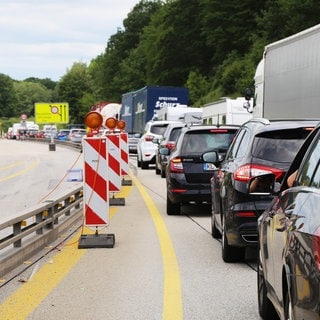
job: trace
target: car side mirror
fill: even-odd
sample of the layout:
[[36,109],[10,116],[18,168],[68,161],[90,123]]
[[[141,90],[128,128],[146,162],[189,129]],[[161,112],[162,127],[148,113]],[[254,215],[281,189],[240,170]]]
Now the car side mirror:
[[160,155],[167,156],[170,154],[170,149],[165,147],[164,148],[160,148],[159,151]]
[[275,189],[279,189],[279,185],[275,182],[276,179],[274,174],[264,174],[266,175],[262,175],[256,176],[250,179],[248,184],[249,194],[254,195],[262,195],[266,196],[274,194],[277,190]]
[[219,162],[219,156],[217,152],[215,151],[209,151],[211,152],[207,152],[203,154],[202,155],[202,159],[206,162],[211,163],[215,163]]

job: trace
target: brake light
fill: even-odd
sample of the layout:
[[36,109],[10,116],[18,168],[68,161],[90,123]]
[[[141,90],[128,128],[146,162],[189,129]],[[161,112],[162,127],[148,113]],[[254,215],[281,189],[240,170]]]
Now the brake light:
[[173,158],[170,162],[170,171],[174,173],[183,173],[183,168],[182,159],[180,158]]
[[271,173],[275,175],[277,181],[279,181],[284,174],[284,171],[280,169],[275,168],[261,165],[253,164],[248,164],[241,166],[235,170],[233,176],[236,181],[240,181],[245,182],[249,181],[252,177],[254,177],[258,175],[269,174]]
[[145,141],[150,142],[152,142],[154,138],[152,135],[146,135],[145,137]]
[[229,131],[226,129],[211,129],[210,132],[213,133],[226,133]]
[[318,227],[313,237],[314,255],[315,265],[318,271],[320,271],[320,227]]
[[249,217],[254,217],[256,216],[255,212],[251,211],[240,211],[236,213],[236,216],[241,218],[246,217],[244,218]]
[[170,150],[174,149],[175,143],[170,143],[169,141],[166,145],[166,149],[167,148]]

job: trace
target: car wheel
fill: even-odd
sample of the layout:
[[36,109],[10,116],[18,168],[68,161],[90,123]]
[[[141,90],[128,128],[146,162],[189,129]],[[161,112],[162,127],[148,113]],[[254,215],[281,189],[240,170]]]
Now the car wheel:
[[141,169],[148,169],[149,167],[149,162],[145,161],[141,161]]
[[174,203],[170,200],[168,196],[167,195],[167,200],[166,204],[167,208],[167,215],[171,215],[180,214],[180,203]]
[[166,173],[164,169],[162,167],[161,172],[161,178],[166,178]]
[[244,260],[244,257],[245,249],[241,247],[237,247],[231,246],[228,243],[228,242],[226,234],[226,229],[224,221],[223,220],[222,235],[222,257],[225,263],[226,262],[239,262]]
[[211,221],[211,233],[213,238],[215,239],[219,239],[221,238],[221,234],[219,230],[217,229],[215,221],[213,214],[212,212]]
[[262,251],[258,250],[258,253],[257,282],[258,306],[259,314],[260,315],[262,319],[277,319],[278,317],[272,304],[268,298],[267,295],[267,289],[265,281],[263,269],[261,261],[261,252]]
[[155,172],[158,176],[161,172],[161,171],[158,167],[156,163],[155,170]]
[[141,166],[141,161],[139,160],[139,156],[137,156],[137,167],[140,168]]

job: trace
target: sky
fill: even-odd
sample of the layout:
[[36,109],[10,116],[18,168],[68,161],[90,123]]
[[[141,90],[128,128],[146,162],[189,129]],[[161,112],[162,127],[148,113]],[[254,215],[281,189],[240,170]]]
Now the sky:
[[139,0],[0,0],[0,73],[4,74],[15,80],[23,80],[29,77],[48,78],[58,82],[67,72],[75,62],[81,62],[89,64],[92,59],[103,53],[110,36],[117,33],[118,28],[123,29],[123,21]]

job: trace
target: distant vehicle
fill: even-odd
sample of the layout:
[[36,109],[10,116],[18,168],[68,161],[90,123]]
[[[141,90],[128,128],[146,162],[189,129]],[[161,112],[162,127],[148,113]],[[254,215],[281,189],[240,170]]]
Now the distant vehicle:
[[[147,122],[155,120],[156,112],[161,109],[166,108],[175,108],[182,105],[185,106],[188,104],[188,89],[183,87],[159,86],[147,86],[137,90],[126,93],[122,95],[122,106],[120,119],[126,121],[126,128],[127,132],[136,132],[143,133]],[[167,121],[171,119],[166,119]]]
[[[222,126],[207,126],[195,125],[191,127],[187,126],[182,129],[174,149],[170,155],[166,171],[167,201],[167,215],[180,214],[180,205],[187,204],[194,204],[198,205],[205,204],[211,204],[210,182],[213,172],[219,162],[219,157],[223,156],[231,143],[239,127],[230,125]],[[216,151],[216,155],[214,163],[209,163],[203,158],[203,154],[208,151]]]
[[141,134],[137,133],[129,133],[128,136],[128,147],[129,153],[136,154],[137,154],[137,147],[139,140],[141,136]]
[[[226,124],[232,124],[241,125],[252,118],[252,113],[251,113],[243,107],[245,102],[248,101],[243,97],[239,97],[235,99],[227,98],[229,97],[224,97],[217,101],[212,102],[205,105],[201,108],[204,111],[202,116],[204,124],[214,125],[221,124],[219,125]],[[251,100],[251,104],[253,103]]]
[[152,141],[155,139],[162,139],[164,133],[169,123],[173,123],[169,121],[149,121],[145,126],[144,134],[142,136],[139,140],[137,147],[137,166],[143,169],[148,169],[150,164],[155,164],[155,159],[157,144]]
[[67,140],[71,142],[80,143],[81,143],[83,138],[86,134],[87,133],[85,129],[77,128],[73,129],[71,129],[68,136]]
[[275,175],[277,182],[281,182],[299,148],[312,129],[317,125],[318,121],[287,120],[271,121],[264,119],[252,119],[241,126],[219,168],[213,171],[211,182],[212,210],[211,222],[213,238],[222,238],[221,244],[222,252],[222,257],[225,262],[243,261],[245,254],[245,247],[256,247],[258,239],[257,226],[257,219],[271,202],[272,197],[257,194],[251,195],[248,188],[248,183],[253,176],[271,173]]
[[63,129],[59,130],[59,131],[57,135],[57,139],[62,141],[66,141],[68,136],[70,132],[70,130],[68,129]]
[[[257,179],[261,188],[259,192],[266,195],[277,196],[260,217],[258,221],[259,240],[257,284],[259,312],[262,319],[277,319],[276,311],[281,320],[294,319],[320,319],[320,217],[319,213],[320,203],[320,125],[306,139],[293,161],[278,192],[275,183],[276,177],[273,173],[266,175],[261,175],[249,181],[250,185],[255,184]],[[296,177],[292,187],[288,188],[287,179],[295,172]],[[256,196],[254,190],[252,196]]]
[[[156,150],[155,167],[155,172],[156,174],[160,174],[162,178],[165,178],[166,167],[167,165],[170,152],[174,149],[176,141],[180,134],[181,130],[185,125],[184,123],[172,123],[167,126],[167,127],[163,135],[163,139],[157,139],[158,147]],[[169,152],[165,150],[163,153],[162,150],[163,148],[168,148]]]
[[56,129],[51,129],[47,128],[46,130],[43,130],[43,138],[46,139],[56,138],[58,133]]

